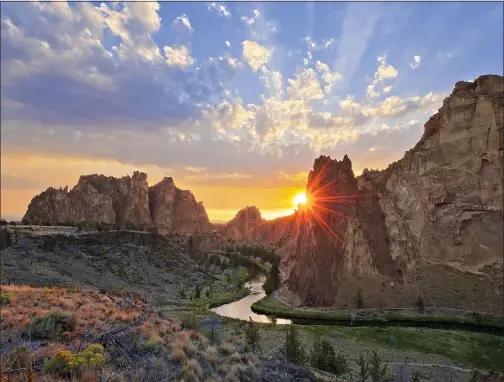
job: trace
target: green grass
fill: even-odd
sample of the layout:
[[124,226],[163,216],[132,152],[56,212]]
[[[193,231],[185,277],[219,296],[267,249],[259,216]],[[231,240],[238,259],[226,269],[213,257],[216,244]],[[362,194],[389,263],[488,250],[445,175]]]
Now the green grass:
[[[479,314],[477,313],[469,314],[464,317],[430,314],[416,314],[407,312],[387,312],[379,315],[379,317],[390,321],[415,322],[447,323],[460,324],[469,324],[478,326],[495,328],[501,331],[504,327],[504,319],[501,317]],[[256,313],[279,317],[280,318],[324,320],[331,321],[351,321],[350,313],[342,312],[332,312],[303,309],[293,309],[286,305],[278,301],[273,296],[268,296],[253,304],[251,308]],[[359,321],[373,323],[380,323],[382,322],[374,317],[370,317],[371,318]]]
[[240,258],[243,262],[255,267],[259,269],[259,270],[264,273],[268,273],[266,267],[262,263],[248,257],[244,255],[240,252],[229,252],[218,250],[213,250],[215,251],[210,251],[209,254],[215,254],[223,256],[229,258],[233,255],[234,255]]
[[271,316],[276,316],[280,318],[291,318],[314,319],[322,320],[343,321],[350,321],[350,313],[330,313],[306,310],[293,309],[279,302],[273,296],[266,296],[266,297],[255,303],[251,307],[252,311],[259,314],[263,314]]
[[239,285],[243,285],[248,276],[248,271],[244,268],[238,268],[231,283],[226,285],[225,289],[218,292],[214,292],[207,298],[204,293],[201,294],[201,298],[188,301],[185,310],[191,311],[195,311],[200,313],[204,313],[213,308],[222,305],[238,300],[246,296],[250,293],[249,289],[242,286],[238,288]]
[[477,314],[469,315],[465,317],[459,317],[431,314],[412,314],[390,313],[385,313],[381,316],[388,320],[409,321],[422,321],[429,322],[452,323],[460,323],[499,328],[504,328],[504,319],[501,317]]
[[[393,347],[400,350],[414,350],[425,353],[444,356],[454,361],[477,368],[504,372],[504,365],[502,361],[504,357],[504,337],[489,334],[435,329],[417,328],[406,328],[390,327],[386,328],[364,327],[351,328],[345,327],[338,327],[337,331],[344,336],[358,342],[364,342]],[[394,343],[390,342],[393,336]]]

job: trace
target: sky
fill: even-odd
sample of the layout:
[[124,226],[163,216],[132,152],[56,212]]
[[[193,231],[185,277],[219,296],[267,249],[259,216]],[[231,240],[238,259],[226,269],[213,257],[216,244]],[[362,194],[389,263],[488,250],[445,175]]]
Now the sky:
[[294,195],[305,188],[307,175],[316,157],[324,154],[340,160],[348,153],[356,176],[365,168],[382,169],[403,156],[421,137],[425,121],[438,110],[458,80],[471,81],[483,74],[503,74],[503,3],[341,3],[258,3],[246,2],[224,3],[96,3],[1,3],[1,12],[1,216],[8,219],[21,219],[32,197],[49,187],[74,187],[80,175],[98,173],[113,176],[131,175],[136,169],[147,173],[150,186],[169,175],[179,188],[191,190],[198,201],[202,201],[212,221],[229,221],[241,207],[256,205],[268,220],[292,212]]

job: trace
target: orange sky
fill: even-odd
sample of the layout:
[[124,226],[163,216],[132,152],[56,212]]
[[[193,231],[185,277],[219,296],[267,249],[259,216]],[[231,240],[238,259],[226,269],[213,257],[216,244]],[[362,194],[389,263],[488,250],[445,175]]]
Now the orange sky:
[[209,217],[213,221],[227,221],[233,218],[237,211],[245,206],[254,205],[260,208],[264,218],[271,219],[291,213],[294,207],[293,202],[294,196],[303,190],[305,182],[305,174],[301,174],[294,185],[292,181],[285,184],[278,183],[278,187],[262,188],[252,188],[234,187],[227,185],[222,186],[191,183],[191,179],[178,178],[175,174],[166,173],[160,168],[156,166],[139,167],[114,161],[70,158],[70,157],[31,156],[13,153],[3,153],[1,164],[2,175],[1,194],[1,216],[7,219],[20,219],[24,214],[31,199],[36,195],[50,186],[57,187],[63,187],[67,185],[71,188],[76,184],[80,175],[98,173],[106,175],[119,177],[132,174],[136,170],[147,172],[149,185],[153,185],[165,176],[172,176],[178,188],[191,190],[198,201],[203,201]]

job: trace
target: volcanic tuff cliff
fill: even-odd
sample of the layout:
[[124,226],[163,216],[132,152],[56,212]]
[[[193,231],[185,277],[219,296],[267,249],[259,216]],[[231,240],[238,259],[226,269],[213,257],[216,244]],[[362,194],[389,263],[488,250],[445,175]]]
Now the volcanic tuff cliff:
[[341,162],[324,156],[317,159],[309,176],[307,187],[311,208],[296,212],[293,237],[283,247],[284,256],[282,264],[283,283],[282,294],[306,305],[333,305],[341,307],[354,307],[359,288],[367,307],[412,305],[417,296],[422,295],[426,304],[499,313],[503,312],[502,283],[503,241],[503,119],[504,107],[503,76],[483,76],[472,82],[459,82],[439,110],[425,125],[425,131],[418,144],[401,159],[382,171],[364,171],[360,177],[354,177],[350,160],[346,155]]
[[258,208],[254,206],[247,206],[239,211],[232,220],[228,222],[224,231],[224,235],[232,240],[243,241],[250,241],[255,240],[255,229],[264,221]]
[[208,230],[211,226],[205,210],[201,202],[197,202],[190,191],[180,190],[175,186],[172,178],[166,178],[150,188],[147,182],[147,174],[139,172],[134,172],[132,177],[126,176],[121,178],[109,177],[102,175],[93,175],[81,176],[77,184],[72,190],[68,191],[68,187],[61,189],[50,188],[33,198],[23,219],[33,224],[60,224],[85,222],[102,223],[123,226],[143,227],[156,226],[163,232],[180,233],[189,233]]

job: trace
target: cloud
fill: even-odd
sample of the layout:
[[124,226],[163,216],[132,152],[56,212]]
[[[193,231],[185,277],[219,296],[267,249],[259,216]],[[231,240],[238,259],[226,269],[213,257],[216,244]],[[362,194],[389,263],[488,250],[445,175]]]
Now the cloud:
[[321,75],[325,83],[324,90],[324,92],[326,95],[331,93],[332,86],[333,86],[335,82],[341,80],[342,78],[342,74],[337,72],[332,72],[327,64],[323,63],[322,62],[317,60],[316,64],[316,68],[317,70]]
[[[31,154],[35,151],[41,155],[59,158],[77,157],[95,161],[120,162],[131,167],[156,166],[205,185],[230,184],[248,188],[258,184],[276,186],[282,181],[279,171],[293,176],[309,169],[309,163],[319,152],[343,157],[343,150],[366,156],[367,160],[389,160],[378,147],[386,147],[382,139],[405,138],[408,127],[394,131],[394,118],[406,116],[409,120],[425,118],[421,113],[441,106],[444,96],[438,93],[365,99],[348,98],[338,101],[329,96],[352,72],[349,62],[357,63],[358,51],[367,45],[368,32],[373,29],[373,22],[354,14],[353,5],[348,3],[343,38],[310,41],[311,50],[340,47],[353,41],[357,51],[348,52],[349,61],[332,61],[312,59],[292,73],[287,70],[300,63],[301,53],[293,50],[293,63],[283,61],[288,55],[287,49],[273,39],[274,22],[266,20],[264,10],[260,8],[247,19],[247,29],[263,39],[244,38],[242,57],[227,55],[203,56],[197,45],[181,44],[179,35],[159,46],[165,35],[172,36],[172,19],[161,20],[158,5],[149,3],[100,4],[84,3],[43,3],[39,6],[28,3],[2,6],[3,13],[2,28],[2,152]],[[381,93],[390,93],[389,82],[398,71],[381,58],[374,78]],[[367,33],[348,25],[349,21],[362,24]],[[398,151],[409,147],[400,142],[393,142]],[[216,36],[216,48],[220,46],[226,38]],[[253,69],[238,74],[245,63]],[[176,23],[183,30],[189,30],[181,19]],[[252,89],[258,79],[265,88]]]
[[171,26],[173,31],[181,33],[187,32],[191,33],[194,31],[189,20],[185,14],[181,14],[183,15],[179,16],[173,21]]
[[[218,100],[224,96],[224,89],[241,65],[234,59],[227,57],[220,60],[204,60],[194,69],[195,58],[191,56],[188,46],[180,45],[159,47],[152,37],[161,29],[161,19],[158,14],[159,3],[126,3],[94,5],[90,3],[19,3],[2,6],[2,74],[2,120],[19,120],[40,121],[44,123],[87,124],[91,121],[108,121],[109,127],[113,124],[135,124],[131,121],[142,121],[149,127],[153,122],[175,124],[189,118],[197,118],[201,113],[202,106],[211,99]],[[178,24],[184,26],[181,15]]]
[[397,69],[396,69],[391,65],[387,65],[386,56],[380,56],[377,60],[379,64],[377,70],[374,74],[373,80],[367,87],[366,93],[369,98],[375,98],[381,95],[381,93],[375,90],[376,86],[384,82],[385,80],[390,79],[397,77],[398,73]]
[[243,49],[243,60],[248,63],[254,72],[255,72],[264,65],[270,60],[273,53],[273,49],[269,49],[261,45],[254,41],[247,40],[242,43]]
[[194,58],[190,54],[188,48],[185,46],[176,46],[174,47],[166,46],[163,48],[166,59],[166,63],[170,66],[173,66],[181,68],[186,68],[190,66],[195,62]]
[[213,2],[208,5],[208,10],[211,11],[216,11],[219,16],[224,17],[231,17],[232,14],[231,13],[225,6],[220,4],[215,4],[217,3]]
[[417,56],[419,55],[413,57],[413,60],[410,64],[411,68],[414,69],[418,68],[421,64],[422,60],[421,61],[421,56]]
[[446,97],[446,94],[430,92],[423,97],[417,96],[404,99],[400,97],[396,96],[387,97],[381,102],[376,105],[371,105],[355,102],[354,97],[350,96],[340,102],[340,107],[344,113],[351,115],[364,117],[366,121],[368,118],[390,117],[398,117],[403,116],[409,113],[418,112],[431,112],[433,108],[441,106],[443,101]]
[[249,25],[249,26],[254,24],[260,15],[260,13],[258,9],[254,9],[253,11],[253,15],[252,17],[242,16],[241,19],[245,24]]
[[281,96],[284,94],[283,87],[283,76],[281,72],[277,71],[269,71],[265,66],[261,67],[262,74],[260,78],[270,93],[271,96]]
[[288,85],[287,92],[290,98],[294,100],[319,100],[324,98],[324,95],[321,89],[320,84],[315,71],[311,68],[307,68],[302,71],[295,74],[295,79],[288,79],[289,87]]
[[184,168],[188,171],[199,174],[200,173],[207,171],[207,168],[205,167],[197,167],[187,166]]
[[226,46],[229,48],[231,45],[232,44],[228,41],[225,41]]

